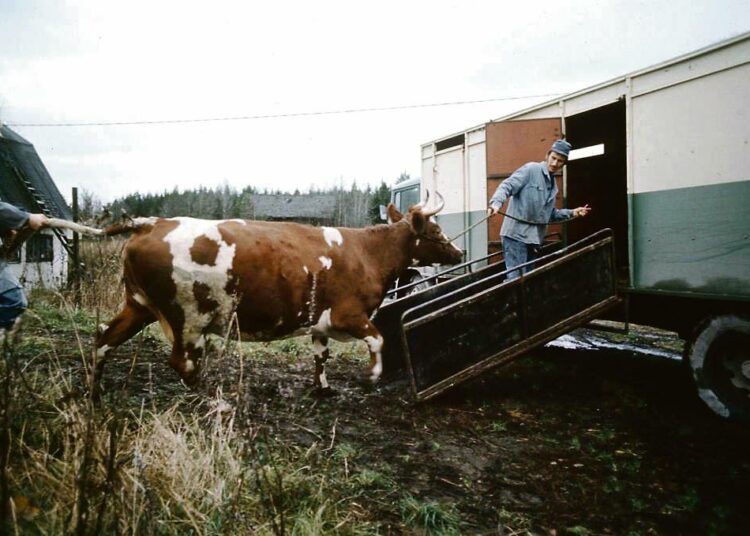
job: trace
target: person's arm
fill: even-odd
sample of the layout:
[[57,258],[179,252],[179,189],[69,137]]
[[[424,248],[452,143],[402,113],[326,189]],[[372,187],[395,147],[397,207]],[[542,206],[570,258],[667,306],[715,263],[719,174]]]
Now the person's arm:
[[31,215],[10,204],[4,202],[0,202],[0,231],[4,232],[20,229],[28,222],[30,216]]
[[550,220],[552,222],[560,221],[570,219],[577,217],[584,217],[590,212],[591,208],[587,205],[583,206],[572,209],[560,209],[554,208],[551,215]]
[[501,182],[490,200],[488,213],[493,214],[497,213],[509,197],[517,193],[529,182],[530,174],[528,164],[518,169],[508,178]]
[[10,204],[0,201],[0,232],[7,233],[19,230],[27,225],[32,231],[36,231],[44,227],[47,223],[48,219],[44,214],[38,213],[30,214]]

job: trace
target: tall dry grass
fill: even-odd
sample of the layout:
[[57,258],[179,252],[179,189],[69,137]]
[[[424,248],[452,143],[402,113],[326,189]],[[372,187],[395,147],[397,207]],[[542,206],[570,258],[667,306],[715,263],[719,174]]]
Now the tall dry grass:
[[[326,532],[373,533],[375,525],[366,519],[355,500],[364,490],[350,474],[350,461],[337,455],[334,440],[317,442],[306,448],[287,445],[263,430],[263,418],[254,415],[245,398],[242,374],[247,348],[233,336],[221,341],[207,360],[207,369],[238,370],[237,376],[195,392],[185,391],[158,405],[134,393],[130,374],[98,400],[93,399],[92,378],[83,372],[94,369],[93,333],[100,317],[105,318],[117,309],[122,295],[120,258],[123,242],[82,243],[87,271],[80,289],[81,307],[74,307],[75,291],[52,295],[34,294],[20,339],[5,338],[0,363],[0,534],[309,534]],[[129,361],[132,373],[141,350],[136,347],[131,354],[117,356]],[[231,360],[240,367],[223,367],[222,360]],[[176,382],[173,377],[153,380]]]
[[122,281],[122,252],[126,242],[126,238],[117,236],[99,240],[81,240],[80,245],[80,257],[82,265],[80,272],[80,286],[78,291],[71,289],[69,299],[78,303],[81,308],[91,311],[99,311],[103,314],[113,314],[122,302],[124,289]]

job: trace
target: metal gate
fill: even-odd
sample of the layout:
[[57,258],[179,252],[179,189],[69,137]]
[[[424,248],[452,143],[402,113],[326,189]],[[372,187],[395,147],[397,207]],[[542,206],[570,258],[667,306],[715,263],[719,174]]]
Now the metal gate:
[[[416,398],[421,401],[435,396],[455,385],[515,358],[587,322],[618,302],[612,231],[607,228],[568,247],[538,259],[537,268],[512,281],[505,281],[506,272],[490,268],[457,278],[442,292],[437,291],[445,284],[432,288],[434,297],[405,309],[401,306],[400,323],[388,322],[384,335],[386,343],[403,358]],[[394,350],[393,346],[400,346],[400,353]]]

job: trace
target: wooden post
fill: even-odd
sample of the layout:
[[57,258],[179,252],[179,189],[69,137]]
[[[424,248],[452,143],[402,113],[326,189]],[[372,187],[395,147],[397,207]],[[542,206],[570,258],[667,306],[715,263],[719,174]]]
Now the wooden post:
[[[70,264],[73,289],[74,291],[74,299],[76,308],[80,308],[81,304],[80,273],[79,237],[79,233],[73,232],[72,259]],[[72,187],[72,203],[73,221],[78,223],[79,219],[78,189],[77,187]]]

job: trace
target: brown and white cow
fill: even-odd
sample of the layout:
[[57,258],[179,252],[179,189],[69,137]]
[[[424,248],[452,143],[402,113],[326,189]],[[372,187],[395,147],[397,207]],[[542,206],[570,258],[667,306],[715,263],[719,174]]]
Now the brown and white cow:
[[97,339],[97,354],[103,365],[105,355],[157,319],[173,345],[169,363],[188,385],[197,380],[198,364],[209,334],[224,334],[235,311],[243,340],[270,340],[307,333],[312,335],[315,358],[315,385],[328,390],[323,364],[329,356],[327,338],[365,340],[371,354],[370,379],[375,382],[382,372],[381,349],[384,341],[370,319],[396,277],[410,265],[453,264],[460,262],[463,253],[450,242],[430,217],[443,207],[442,198],[437,207],[429,211],[417,204],[403,216],[392,204],[388,208],[390,223],[361,229],[320,227],[289,223],[242,220],[211,221],[188,218],[138,218],[126,224],[111,226],[105,232],[109,235],[133,232],[123,251],[125,300],[122,310],[109,323],[100,327]]

